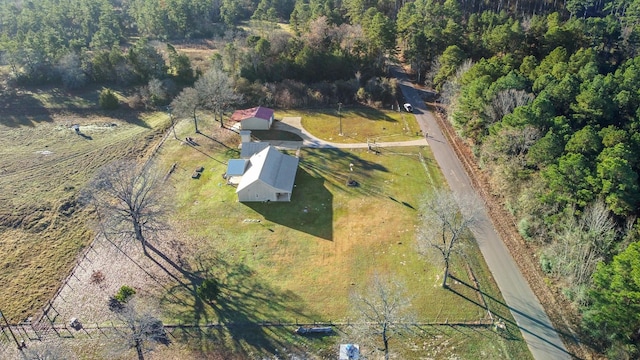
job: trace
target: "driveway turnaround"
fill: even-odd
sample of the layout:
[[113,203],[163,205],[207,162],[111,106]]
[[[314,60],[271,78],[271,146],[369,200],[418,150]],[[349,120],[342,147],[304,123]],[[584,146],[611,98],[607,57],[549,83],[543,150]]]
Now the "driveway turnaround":
[[[506,304],[514,318],[534,358],[539,360],[558,359],[569,359],[573,357],[567,350],[541,304],[522,275],[519,269],[491,222],[486,209],[482,213],[481,226],[473,232],[487,264],[501,291]],[[396,68],[394,72],[398,78],[405,100],[414,106],[414,112],[424,134],[427,134],[427,139],[435,158],[441,169],[452,191],[468,197],[479,197],[471,185],[471,181],[448,141],[444,136],[434,117],[432,111],[428,109],[418,92],[406,79],[405,74]]]

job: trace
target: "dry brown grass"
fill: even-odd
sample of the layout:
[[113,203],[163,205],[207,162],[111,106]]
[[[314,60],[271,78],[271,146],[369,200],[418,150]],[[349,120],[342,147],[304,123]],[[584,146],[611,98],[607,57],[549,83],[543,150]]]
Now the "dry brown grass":
[[[51,113],[33,108],[22,113],[16,108],[0,121],[0,156],[3,160],[0,167],[0,252],[4,255],[0,261],[0,299],[8,299],[2,303],[2,311],[13,321],[18,321],[34,314],[53,294],[70,269],[78,252],[89,243],[93,232],[87,227],[86,219],[91,216],[77,202],[76,195],[96,169],[108,162],[119,158],[143,156],[157,139],[158,132],[145,124],[142,120],[125,113],[114,113],[115,116],[98,116],[68,111],[64,113]],[[73,124],[81,124],[79,136],[69,127]]]

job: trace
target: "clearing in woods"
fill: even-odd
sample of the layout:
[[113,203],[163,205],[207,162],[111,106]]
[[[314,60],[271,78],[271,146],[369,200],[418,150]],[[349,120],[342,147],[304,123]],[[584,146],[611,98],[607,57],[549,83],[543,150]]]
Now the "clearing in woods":
[[[427,150],[418,148],[384,149],[381,156],[363,150],[303,150],[297,181],[296,201],[288,204],[238,204],[233,190],[221,178],[227,159],[237,157],[237,139],[223,139],[214,122],[204,117],[201,124],[205,134],[193,135],[192,123],[183,119],[177,129],[180,139],[192,135],[197,146],[170,138],[161,148],[158,165],[165,169],[178,164],[168,183],[175,189],[174,231],[179,234],[157,244],[157,249],[173,263],[155,263],[136,254],[138,247],[129,248],[130,258],[106,242],[98,243],[82,267],[57,299],[55,324],[64,325],[72,315],[101,328],[118,319],[107,308],[107,298],[123,285],[135,286],[140,300],[163,311],[160,315],[165,323],[198,326],[214,323],[258,324],[267,321],[301,322],[326,321],[349,321],[349,293],[363,288],[374,271],[396,274],[405,280],[416,299],[414,304],[423,322],[466,321],[484,319],[487,312],[478,304],[479,294],[462,283],[451,284],[457,293],[438,288],[440,269],[418,257],[412,244],[419,195],[441,176]],[[166,113],[144,118],[125,112],[99,116],[79,111],[64,113],[36,113],[7,117],[0,127],[0,155],[7,159],[0,171],[0,236],[2,240],[0,251],[8,255],[0,262],[1,299],[15,299],[4,312],[17,321],[31,315],[52,295],[91,235],[73,196],[96,169],[111,160],[129,155],[147,157],[160,129],[168,124]],[[332,356],[339,337],[308,339],[293,335],[289,327],[253,328],[231,327],[223,328],[172,329],[175,345],[156,349],[158,358],[192,358],[225,350],[221,358],[253,358],[283,351],[300,351]],[[528,352],[518,333],[509,325],[510,334],[506,337],[489,329],[426,327],[408,337],[402,347],[405,357],[416,353],[446,356],[526,357]],[[484,291],[494,303],[488,305],[500,315],[510,319],[509,311],[501,308],[500,296],[479,254],[473,250],[469,259],[457,263],[453,273],[467,284],[474,284],[464,263],[468,262]],[[100,358],[118,335],[107,332],[100,346],[89,333],[75,332],[72,339],[58,339],[81,356]],[[215,280],[220,288],[219,300],[205,304],[193,292],[204,278]],[[101,271],[105,277],[104,284],[91,284],[92,271]],[[351,175],[364,186],[349,189],[344,182]],[[190,179],[194,167],[205,166],[203,176],[197,180]],[[79,134],[71,127],[80,123]]]

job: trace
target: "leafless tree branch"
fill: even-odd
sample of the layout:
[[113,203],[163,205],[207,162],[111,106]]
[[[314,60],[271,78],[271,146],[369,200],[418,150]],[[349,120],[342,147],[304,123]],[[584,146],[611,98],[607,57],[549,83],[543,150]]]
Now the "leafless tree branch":
[[469,230],[478,225],[480,221],[480,212],[482,207],[479,201],[475,198],[462,197],[445,189],[436,189],[432,195],[424,200],[421,208],[422,224],[417,233],[418,248],[421,254],[426,256],[435,249],[445,265],[442,286],[445,287],[449,272],[450,259],[452,254],[461,249],[461,240],[467,235]]

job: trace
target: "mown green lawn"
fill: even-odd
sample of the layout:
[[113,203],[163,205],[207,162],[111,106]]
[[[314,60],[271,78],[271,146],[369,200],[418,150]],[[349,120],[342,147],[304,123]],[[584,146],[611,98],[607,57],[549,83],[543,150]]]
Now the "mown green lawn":
[[[341,107],[340,111],[336,108],[293,111],[278,111],[275,119],[281,119],[288,116],[302,116],[302,126],[315,136],[324,140],[337,143],[366,143],[368,139],[371,142],[382,142],[412,140],[420,138],[420,129],[413,115],[405,112],[388,111],[363,106]],[[342,127],[342,135],[339,134]]]

